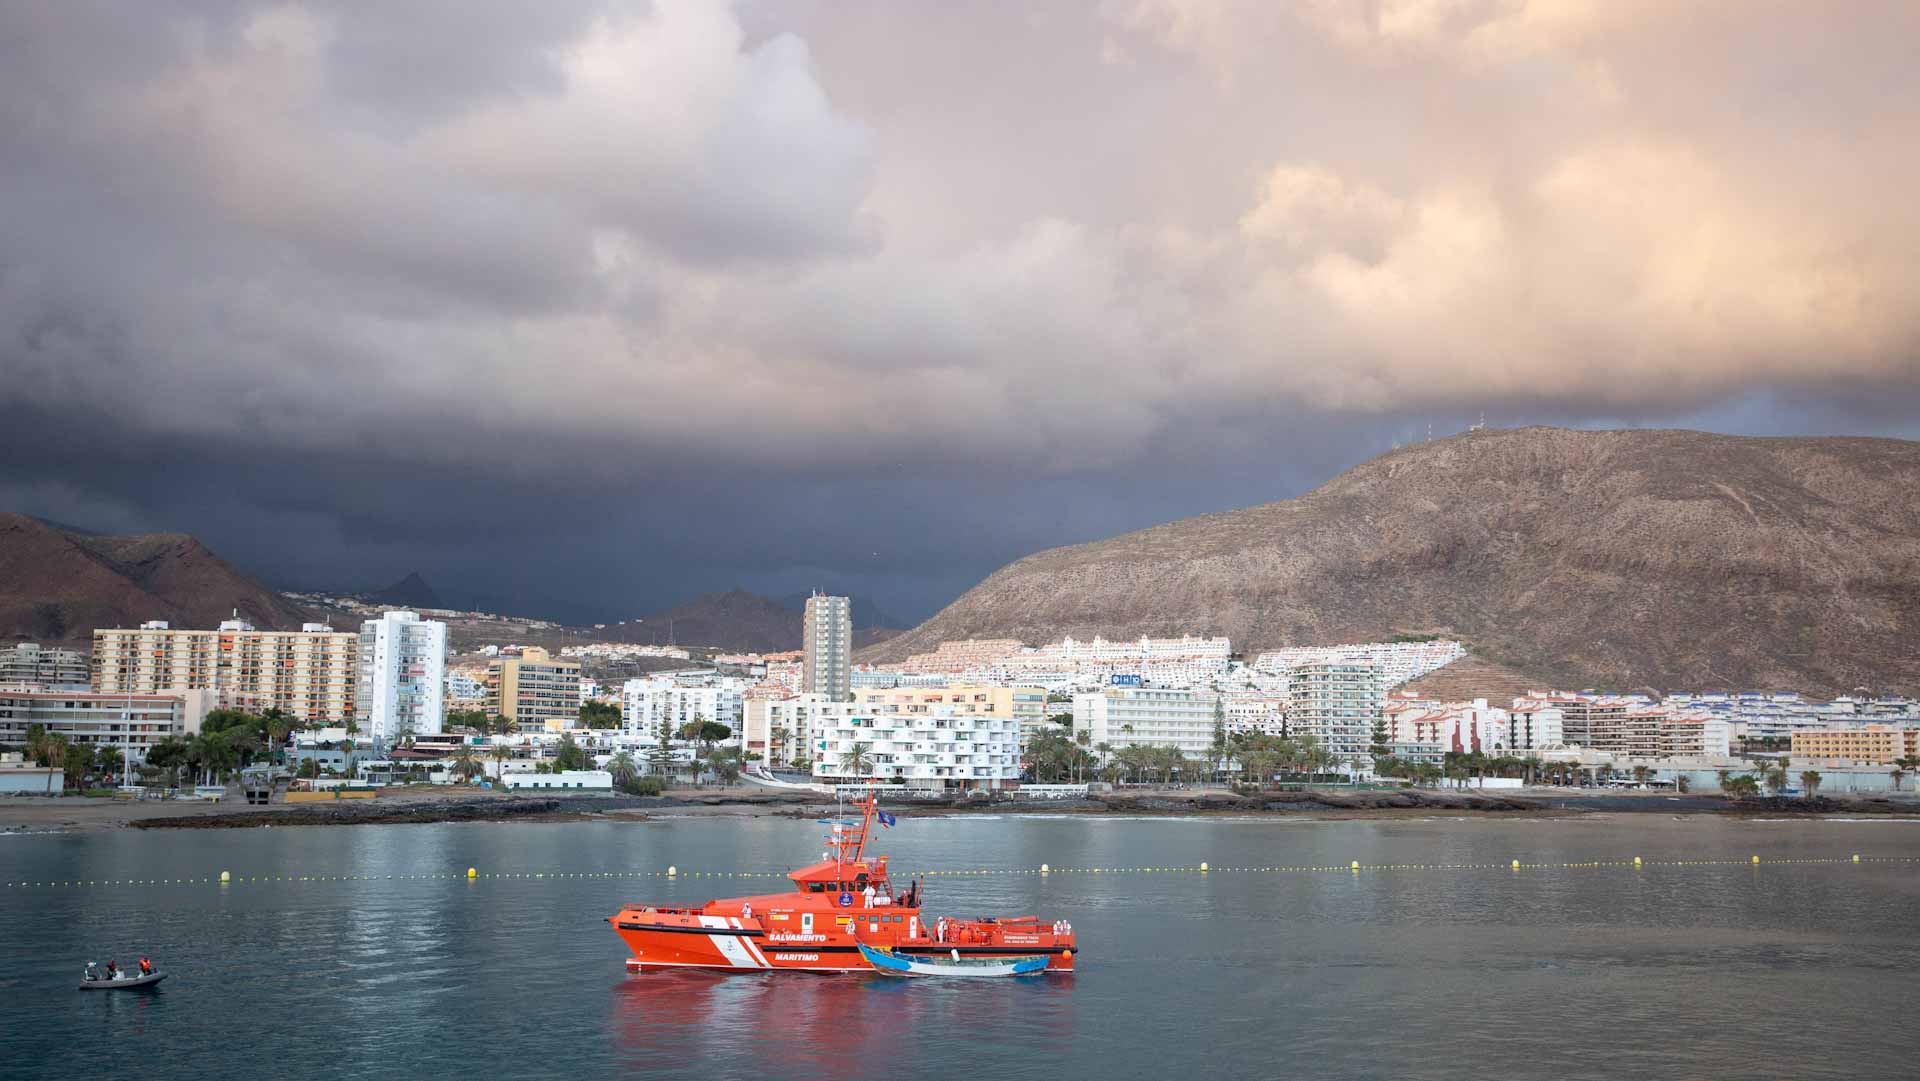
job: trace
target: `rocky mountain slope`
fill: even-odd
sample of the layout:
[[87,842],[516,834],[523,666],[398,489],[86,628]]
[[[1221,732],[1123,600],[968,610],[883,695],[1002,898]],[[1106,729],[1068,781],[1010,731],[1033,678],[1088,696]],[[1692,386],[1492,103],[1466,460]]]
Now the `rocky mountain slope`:
[[220,559],[190,534],[152,534],[114,537],[72,532],[28,516],[0,512],[0,640],[27,638],[52,642],[89,642],[94,627],[135,626],[146,620],[163,619],[177,627],[210,628],[237,612],[260,628],[296,630],[308,613]]
[[1043,551],[1002,568],[920,627],[869,651],[862,659],[894,660],[956,638],[1220,633],[1248,653],[1282,645],[1374,640],[1396,632],[1443,632],[1459,636],[1488,661],[1570,686],[1837,691],[1920,687],[1920,442],[1863,438],[1742,438],[1687,431],[1580,431],[1534,428],[1480,431],[1397,450],[1356,467],[1301,498],[1170,523],[1103,541]]

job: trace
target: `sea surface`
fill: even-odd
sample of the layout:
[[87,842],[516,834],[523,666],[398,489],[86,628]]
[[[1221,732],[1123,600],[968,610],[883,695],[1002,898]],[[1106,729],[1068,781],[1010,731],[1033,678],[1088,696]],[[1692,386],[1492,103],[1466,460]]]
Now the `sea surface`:
[[[625,973],[623,947],[604,921],[625,900],[684,903],[768,889],[766,882],[689,873],[782,870],[818,856],[821,825],[769,818],[527,824],[483,823],[0,836],[0,1077],[292,1077],[735,1078],[1606,1078],[1890,1078],[1915,1076],[1913,1004],[1920,995],[1920,824],[1631,815],[1564,820],[1341,821],[1025,817],[906,819],[879,839],[897,868],[991,872],[930,878],[928,913],[1029,915],[1072,920],[1084,948],[1077,974],[1025,980],[942,981],[794,974]],[[144,952],[172,975],[155,994],[76,990],[85,960],[132,962]],[[1231,868],[1344,867],[1357,859],[1367,870],[1227,870]],[[1211,872],[1114,870],[1199,865]],[[1056,874],[1005,874],[1048,863]]]

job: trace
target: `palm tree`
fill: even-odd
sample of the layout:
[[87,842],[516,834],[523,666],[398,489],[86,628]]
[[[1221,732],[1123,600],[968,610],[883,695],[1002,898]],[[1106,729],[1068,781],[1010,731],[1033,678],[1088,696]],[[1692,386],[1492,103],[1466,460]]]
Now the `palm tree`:
[[740,755],[738,748],[729,747],[712,750],[707,757],[707,764],[710,770],[722,784],[731,784],[737,780],[741,772]]
[[276,706],[265,711],[261,716],[265,733],[267,738],[268,761],[272,761],[275,743],[285,743],[294,730],[294,722]]
[[48,750],[50,737],[44,724],[29,724],[26,733],[28,752],[38,766],[45,767],[53,764]]
[[1723,793],[1727,791],[1729,782],[1731,778],[1731,771],[1726,769],[1719,769],[1716,773],[1719,788]]
[[504,766],[511,756],[511,748],[505,744],[494,744],[490,752],[490,757],[495,761],[495,780],[504,783]]
[[118,774],[124,762],[124,754],[120,749],[110,745],[101,745],[96,748],[94,757],[96,768],[102,773],[110,775]]
[[1895,768],[1890,772],[1889,777],[1892,788],[1897,792],[1901,790],[1901,785],[1907,774],[1902,768]]
[[468,748],[463,747],[454,761],[451,772],[464,782],[470,783],[475,775],[482,773],[484,769]]
[[346,767],[343,774],[350,779],[354,773],[354,760],[353,756],[356,748],[353,739],[343,739],[338,743],[337,748],[345,757]]
[[81,787],[86,779],[86,772],[94,763],[94,749],[83,743],[71,743],[67,737],[57,732],[45,738],[49,759],[65,772],[65,786],[70,787]]
[[856,777],[862,777],[871,775],[872,764],[870,753],[872,749],[871,743],[863,741],[855,741],[839,758],[839,767],[845,774]]
[[1642,765],[1637,765],[1632,768],[1632,774],[1636,783],[1643,786],[1645,785],[1651,774],[1649,767]]
[[623,749],[609,760],[607,768],[612,777],[615,787],[624,790],[636,782],[639,775],[639,769],[631,754]]
[[1806,798],[1812,798],[1817,792],[1822,780],[1821,774],[1813,770],[1805,770],[1800,775],[1800,779],[1803,789],[1803,793]]

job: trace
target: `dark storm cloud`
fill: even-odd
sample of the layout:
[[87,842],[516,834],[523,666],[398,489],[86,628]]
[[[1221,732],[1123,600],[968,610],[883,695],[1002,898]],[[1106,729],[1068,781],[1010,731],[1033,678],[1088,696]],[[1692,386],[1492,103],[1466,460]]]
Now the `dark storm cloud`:
[[1051,5],[761,3],[207,3],[0,5],[0,394],[4,504],[97,528],[187,528],[283,583],[370,585],[418,566],[448,594],[627,615],[702,588],[851,588],[915,616],[1017,554],[1189,514],[1291,495],[1393,443],[1489,413],[1494,422],[1702,423],[1745,431],[1901,431],[1920,386],[1920,275],[1912,266],[1920,118],[1907,55],[1920,23],[1911,5],[1665,4],[1587,0],[1133,0]]

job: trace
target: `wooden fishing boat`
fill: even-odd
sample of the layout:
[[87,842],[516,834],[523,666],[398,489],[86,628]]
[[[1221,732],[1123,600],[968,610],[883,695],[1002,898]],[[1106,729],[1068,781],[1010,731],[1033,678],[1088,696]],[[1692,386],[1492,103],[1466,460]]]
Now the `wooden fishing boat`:
[[856,943],[861,955],[875,971],[900,976],[997,977],[1024,976],[1043,972],[1048,967],[1048,958],[1043,955],[1006,957],[989,959],[964,959],[955,948],[949,955],[907,955]]
[[156,971],[145,976],[123,975],[113,978],[104,978],[88,980],[84,979],[79,983],[80,990],[125,990],[150,988],[156,985],[166,977],[164,972]]

